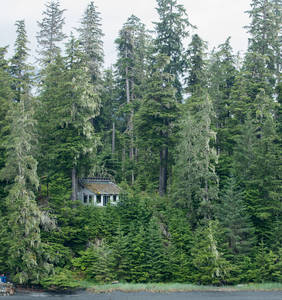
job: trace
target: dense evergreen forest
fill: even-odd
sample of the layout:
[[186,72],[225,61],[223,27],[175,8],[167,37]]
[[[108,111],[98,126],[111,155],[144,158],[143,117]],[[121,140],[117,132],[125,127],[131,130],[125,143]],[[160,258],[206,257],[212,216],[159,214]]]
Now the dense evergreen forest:
[[[64,35],[64,10],[58,0],[49,0],[38,22],[37,47],[37,60],[32,66],[29,61],[28,37],[23,19],[15,22],[17,36],[11,58],[7,58],[7,47],[0,48],[0,269],[15,283],[66,286],[79,279],[101,282],[187,282],[201,284],[234,284],[252,282],[282,281],[282,202],[281,198],[282,88],[280,79],[281,65],[281,0],[252,0],[249,12],[250,22],[246,27],[249,37],[248,49],[243,56],[233,53],[229,38],[211,51],[195,30],[196,24],[190,24],[186,11],[176,0],[155,0],[159,19],[154,25],[154,31],[149,31],[138,17],[131,15],[120,30],[115,42],[117,61],[110,69],[103,69],[104,56],[100,14],[93,1],[86,7],[78,28],[69,36]],[[78,178],[95,176],[109,177],[121,187],[122,193],[118,205],[101,208],[83,204],[75,198]]]

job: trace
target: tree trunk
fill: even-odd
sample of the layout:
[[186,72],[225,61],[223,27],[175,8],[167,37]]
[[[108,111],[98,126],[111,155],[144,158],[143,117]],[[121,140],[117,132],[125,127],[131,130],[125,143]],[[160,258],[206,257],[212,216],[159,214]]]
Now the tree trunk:
[[112,133],[112,154],[116,153],[115,152],[115,122],[113,122]]
[[135,112],[131,111],[129,120],[128,125],[128,130],[130,138],[130,145],[129,154],[130,160],[133,160],[134,158],[134,150],[133,133],[133,121],[134,113]]
[[130,88],[128,74],[128,68],[127,66],[125,70],[126,74],[126,93],[127,103],[130,103]]
[[122,151],[122,176],[123,180],[126,179],[125,172],[125,165],[126,153],[125,146],[124,144]]
[[73,167],[72,172],[72,191],[71,200],[75,201],[76,199],[77,201],[77,174],[76,169],[77,168]]
[[[127,126],[127,128],[130,139],[130,140],[129,159],[132,161],[134,160],[134,156],[133,137],[133,117],[134,113],[132,109],[130,115]],[[131,101],[130,88],[130,82],[128,73],[128,67],[127,65],[125,69],[126,83],[126,93],[127,103],[128,105]],[[134,184],[135,179],[134,172],[132,169],[131,174],[131,184]],[[126,56],[127,58],[127,54],[126,52]]]
[[167,184],[167,171],[168,153],[168,149],[166,146],[166,148],[161,150],[160,153],[160,165],[159,184],[159,194],[160,196],[164,196],[166,194]]
[[[130,117],[128,124],[128,129],[130,138],[130,142],[129,157],[133,164],[134,158],[134,147],[133,130],[133,120],[134,114],[133,110],[131,110]],[[134,170],[132,170],[131,173],[131,183],[133,186],[135,179]]]

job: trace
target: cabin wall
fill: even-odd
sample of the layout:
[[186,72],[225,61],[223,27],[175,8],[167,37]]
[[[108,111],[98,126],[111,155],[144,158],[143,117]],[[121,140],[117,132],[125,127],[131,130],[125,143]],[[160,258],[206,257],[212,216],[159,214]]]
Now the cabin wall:
[[119,195],[98,195],[92,192],[87,189],[83,188],[81,188],[78,193],[78,198],[83,204],[88,205],[100,206],[100,207],[104,206],[104,201],[105,197],[109,197],[109,201],[111,204],[116,205],[119,200]]

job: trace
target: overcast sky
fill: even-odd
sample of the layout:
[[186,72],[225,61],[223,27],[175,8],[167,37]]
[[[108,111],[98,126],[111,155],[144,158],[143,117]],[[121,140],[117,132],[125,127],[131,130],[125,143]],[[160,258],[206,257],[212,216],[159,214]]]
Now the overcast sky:
[[[231,43],[235,51],[246,51],[248,36],[243,26],[249,25],[249,19],[245,11],[249,9],[251,0],[178,0],[178,3],[183,4],[187,11],[190,23],[198,27],[197,32],[202,38],[208,42],[210,48],[218,45],[224,42],[228,36],[231,36]],[[158,16],[155,9],[156,5],[156,0],[93,0],[101,14],[102,20],[102,28],[104,33],[105,67],[115,62],[116,53],[114,41],[116,38],[120,29],[130,15],[133,14],[140,18],[143,23],[145,23],[148,29],[153,29],[152,21],[158,21]],[[11,50],[16,37],[14,24],[16,20],[24,19],[26,23],[26,27],[30,43],[29,48],[35,49],[36,45],[36,32],[38,32],[37,21],[42,20],[42,12],[45,6],[46,0],[0,0],[1,5],[0,20],[0,46],[10,45]],[[86,7],[90,0],[61,0],[61,7],[66,9],[65,15],[65,23],[64,32],[68,34],[74,28],[79,26],[80,19]]]

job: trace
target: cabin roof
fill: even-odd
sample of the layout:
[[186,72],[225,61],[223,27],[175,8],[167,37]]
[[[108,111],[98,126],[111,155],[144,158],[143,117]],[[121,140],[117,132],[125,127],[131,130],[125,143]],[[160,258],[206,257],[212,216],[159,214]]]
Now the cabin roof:
[[80,182],[83,187],[96,194],[107,194],[112,195],[119,194],[120,192],[120,188],[115,184],[113,182],[106,178],[85,178],[80,180]]

